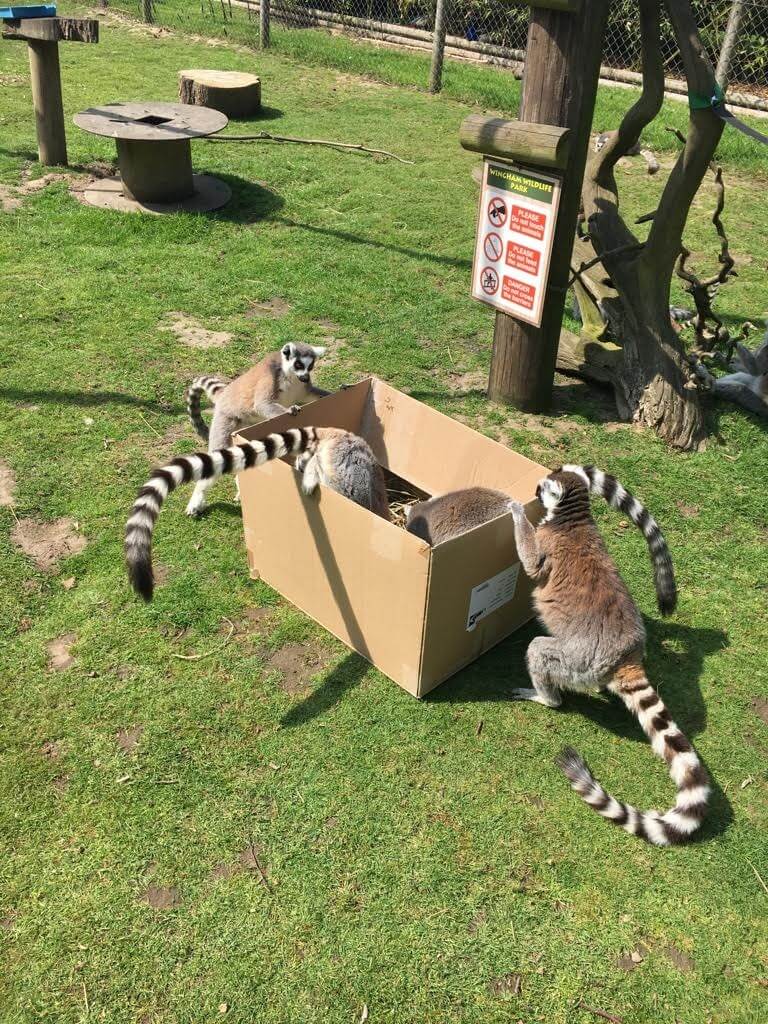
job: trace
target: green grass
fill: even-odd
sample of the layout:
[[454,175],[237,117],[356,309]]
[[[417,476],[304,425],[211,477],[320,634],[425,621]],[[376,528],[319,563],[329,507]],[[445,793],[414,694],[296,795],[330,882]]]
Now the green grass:
[[[333,68],[397,86],[425,89],[429,78],[431,54],[398,49],[320,30],[291,28],[273,21],[270,34],[272,49],[306,64]],[[154,0],[154,16],[157,24],[230,41],[256,50],[255,59],[261,66],[262,54],[259,49],[258,14],[249,19],[247,10],[211,2],[201,5],[185,0]],[[519,109],[521,84],[510,71],[448,58],[444,65],[442,95],[446,97],[513,117]],[[686,102],[666,100],[658,119],[644,131],[643,141],[658,153],[676,153],[680,145],[666,127],[687,131],[688,111]],[[733,128],[725,130],[718,155],[725,162],[735,161],[745,170],[764,175],[766,171],[766,151],[763,145],[747,138]],[[595,130],[603,131],[616,126],[634,91],[619,87],[601,87],[593,121]],[[117,0],[109,6],[136,18],[142,6],[134,0]],[[762,132],[766,130],[766,120],[746,116],[742,119]]]
[[[766,695],[766,437],[763,425],[737,409],[713,408],[714,443],[700,456],[674,455],[649,435],[615,427],[605,398],[576,381],[558,380],[557,414],[532,418],[486,403],[476,383],[487,373],[493,317],[467,296],[477,194],[455,135],[468,106],[265,54],[257,60],[275,131],[360,141],[411,156],[414,167],[315,148],[194,144],[195,167],[228,178],[234,201],[217,216],[127,217],[81,206],[58,180],[0,218],[0,455],[18,477],[15,508],[0,507],[0,919],[0,1018],[4,1024],[39,1021],[192,1024],[219,1019],[270,1024],[353,1022],[368,1005],[370,1022],[595,1024],[580,1002],[637,1023],[757,1022],[765,1018],[766,892],[766,772],[768,731],[752,702]],[[342,342],[318,379],[331,387],[371,371],[544,463],[594,460],[642,496],[664,526],[678,569],[682,602],[671,622],[658,621],[643,538],[597,507],[606,538],[649,621],[649,672],[713,773],[718,789],[700,842],[668,852],[651,849],[598,819],[575,798],[551,762],[564,742],[579,747],[614,793],[648,807],[670,805],[671,782],[625,711],[603,698],[569,698],[560,713],[508,702],[509,688],[523,680],[526,629],[418,703],[248,575],[238,511],[225,484],[206,519],[194,524],[182,516],[183,497],[170,501],[158,528],[156,555],[168,572],[151,607],[138,604],[123,579],[120,533],[133,496],[157,458],[194,448],[181,397],[188,380],[202,371],[235,373],[291,337],[323,338],[328,317]],[[252,68],[248,53],[107,26],[98,46],[61,45],[67,114],[106,100],[174,97],[180,67]],[[718,302],[733,322],[764,310],[765,180],[733,151],[726,162],[729,197],[725,215],[742,271]],[[18,185],[25,170],[37,176],[26,54],[10,42],[1,47],[0,184]],[[89,546],[48,573],[40,572],[10,539],[17,519],[63,517],[75,519]],[[269,663],[275,651],[300,640],[318,651],[323,665],[304,693],[286,694]],[[226,348],[199,352],[159,329],[169,311],[181,311],[234,338]],[[634,163],[621,173],[630,214],[649,210],[660,186]],[[111,144],[69,127],[72,165],[112,158]],[[712,251],[708,192],[702,196],[688,234],[695,261]],[[258,844],[270,887],[252,869],[217,878],[216,865],[234,865],[251,842]],[[72,668],[48,672],[46,644],[75,633]],[[276,295],[291,305],[282,319],[249,319],[250,303]],[[177,889],[177,906],[153,910],[141,897],[149,885]],[[132,726],[144,727],[135,752],[122,753],[115,735]],[[492,982],[512,973],[523,977],[519,995],[498,993]],[[644,962],[628,973],[615,962],[643,942]],[[258,631],[244,619],[253,605],[273,609]],[[631,102],[631,93],[609,93],[600,102]],[[195,663],[172,657],[195,652],[210,655]],[[239,636],[222,648],[230,620]]]

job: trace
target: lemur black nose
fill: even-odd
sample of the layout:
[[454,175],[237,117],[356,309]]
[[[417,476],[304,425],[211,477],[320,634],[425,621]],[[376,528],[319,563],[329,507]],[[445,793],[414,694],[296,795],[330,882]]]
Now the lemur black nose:
[[303,373],[298,373],[297,378],[302,382],[307,382],[310,377],[309,373],[305,372]]

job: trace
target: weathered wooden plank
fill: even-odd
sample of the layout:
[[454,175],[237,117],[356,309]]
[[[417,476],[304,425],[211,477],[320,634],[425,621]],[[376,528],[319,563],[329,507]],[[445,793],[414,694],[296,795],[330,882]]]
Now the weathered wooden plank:
[[2,39],[54,43],[62,41],[74,42],[97,43],[99,38],[99,22],[95,19],[85,19],[56,17],[50,18],[15,19],[3,22]]
[[459,137],[462,147],[468,150],[534,165],[552,168],[564,168],[567,161],[570,135],[570,128],[486,116],[476,113],[469,115],[461,124]]

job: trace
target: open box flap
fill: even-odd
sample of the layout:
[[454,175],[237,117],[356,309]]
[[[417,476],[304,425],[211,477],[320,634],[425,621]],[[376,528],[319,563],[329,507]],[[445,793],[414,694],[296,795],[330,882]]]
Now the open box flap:
[[533,494],[536,486],[527,482],[547,475],[548,470],[449,417],[400,392],[374,377],[372,381],[372,399],[364,407],[361,431],[381,463],[432,496],[475,485],[498,489],[526,502]]

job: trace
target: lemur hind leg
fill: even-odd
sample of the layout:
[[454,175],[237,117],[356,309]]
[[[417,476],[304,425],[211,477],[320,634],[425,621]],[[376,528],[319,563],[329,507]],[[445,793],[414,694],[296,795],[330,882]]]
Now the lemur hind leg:
[[[220,406],[216,406],[211,424],[208,449],[209,453],[231,445],[232,434],[243,426],[241,420],[229,412],[222,410]],[[186,509],[186,514],[192,516],[200,515],[207,505],[206,492],[216,482],[212,479],[198,480]],[[239,485],[237,491],[239,499]]]
[[531,642],[526,653],[526,661],[530,678],[533,684],[533,688],[520,688],[513,690],[510,696],[515,700],[527,700],[539,703],[549,707],[558,707],[562,702],[562,690],[571,690],[579,692],[596,688],[599,682],[594,672],[580,664],[578,659],[571,653],[567,651],[559,640],[549,637],[536,637]]

